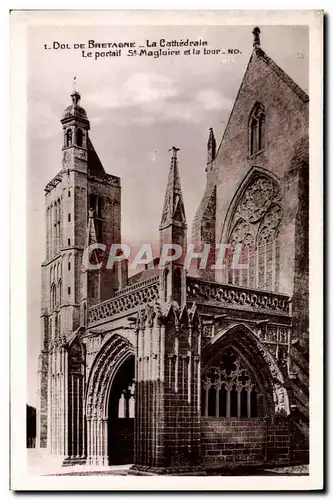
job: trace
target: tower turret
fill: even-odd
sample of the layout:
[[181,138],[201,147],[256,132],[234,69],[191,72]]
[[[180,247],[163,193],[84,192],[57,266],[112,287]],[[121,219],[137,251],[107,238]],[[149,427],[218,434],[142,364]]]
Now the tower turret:
[[[86,248],[95,243],[101,243],[108,248],[114,243],[121,243],[121,195],[120,178],[106,173],[89,137],[90,126],[86,111],[80,104],[81,96],[77,90],[72,90],[71,103],[65,110],[61,119],[64,135],[62,147],[62,167],[45,187],[45,206],[46,226],[45,259],[42,265],[42,305],[41,310],[42,328],[41,351],[39,362],[39,390],[40,396],[38,412],[38,443],[40,447],[48,447],[52,453],[67,455],[74,441],[70,437],[76,434],[80,443],[80,423],[69,432],[59,427],[55,428],[55,422],[59,422],[58,415],[63,413],[66,425],[71,421],[67,398],[71,390],[68,385],[69,376],[63,377],[62,365],[55,361],[64,360],[64,345],[69,342],[80,327],[87,326],[89,307],[111,297],[121,284],[117,274],[118,269],[86,269],[83,264],[83,258]],[[96,250],[90,257],[90,263],[99,264]]]
[[87,170],[88,154],[88,144],[89,146],[88,132],[90,128],[90,124],[85,109],[80,106],[81,97],[79,91],[75,90],[71,93],[72,102],[64,111],[61,121],[64,132],[62,165],[64,169],[68,169]]

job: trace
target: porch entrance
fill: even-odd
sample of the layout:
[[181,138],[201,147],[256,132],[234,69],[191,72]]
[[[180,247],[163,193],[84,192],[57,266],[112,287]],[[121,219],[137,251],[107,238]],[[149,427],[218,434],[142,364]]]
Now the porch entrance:
[[121,464],[132,464],[134,460],[134,424],[135,420],[134,369],[134,356],[131,356],[122,363],[115,376],[110,391],[108,407],[108,453],[110,465]]

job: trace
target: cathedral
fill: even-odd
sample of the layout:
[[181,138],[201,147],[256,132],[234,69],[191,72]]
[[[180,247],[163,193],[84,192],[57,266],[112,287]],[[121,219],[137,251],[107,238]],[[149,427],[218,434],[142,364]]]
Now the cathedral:
[[[308,95],[261,49],[259,28],[254,28],[252,53],[222,137],[218,142],[210,128],[207,146],[206,186],[192,226],[192,234],[188,236],[177,148],[172,148],[164,204],[161,208],[160,246],[175,244],[185,249],[191,242],[199,254],[207,247],[217,249],[225,244],[229,249],[223,266],[200,265],[200,259],[188,270],[182,257],[129,276],[126,259],[109,268],[101,265],[98,248],[90,255],[96,266],[82,266],[86,247],[102,243],[107,247],[121,243],[121,179],[106,172],[89,137],[90,122],[75,89],[61,119],[63,131],[62,169],[45,187],[46,251],[42,265],[41,346],[38,369],[39,385],[39,403],[37,421],[37,446],[58,457],[64,465],[88,464],[108,467],[113,464],[131,464],[130,474],[199,475],[230,467],[261,467],[308,463],[309,455],[308,361],[309,354],[308,307]],[[231,266],[232,250],[241,245],[241,266]],[[208,263],[215,258],[210,252]]]

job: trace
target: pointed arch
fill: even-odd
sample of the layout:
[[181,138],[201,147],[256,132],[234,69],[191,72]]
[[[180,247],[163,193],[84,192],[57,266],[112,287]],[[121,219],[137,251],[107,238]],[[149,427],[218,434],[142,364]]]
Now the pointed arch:
[[86,392],[86,414],[88,419],[94,416],[101,418],[107,418],[108,414],[108,402],[109,394],[113,379],[116,374],[118,369],[127,358],[134,355],[134,350],[132,344],[126,339],[115,332],[101,348],[92,365],[89,375]]
[[265,109],[262,103],[256,102],[251,111],[249,118],[249,125],[248,123],[249,131],[249,155],[251,156],[259,152],[264,148],[265,142]]
[[[219,331],[211,341],[206,345],[202,355],[202,373],[205,373],[209,367],[213,366],[224,351],[231,349],[238,355],[244,367],[257,383],[257,386],[263,395],[263,399],[262,404],[264,413],[268,416],[273,416],[277,414],[289,415],[290,411],[289,401],[284,379],[275,359],[254,332],[246,324],[232,324]],[[255,359],[255,365],[250,361]]]
[[[283,222],[283,207],[282,192],[279,180],[275,175],[265,169],[253,166],[239,186],[230,204],[222,229],[221,243],[226,243],[231,246],[227,251],[227,260],[228,264],[224,278],[224,282],[235,285],[278,291],[279,283],[279,273],[275,269],[279,269],[280,249],[279,242],[275,243],[279,233],[277,229]],[[240,255],[237,263],[242,265],[242,269],[235,269],[233,257],[237,244]]]
[[277,187],[279,190],[280,184],[280,179],[275,174],[268,170],[264,168],[257,166],[253,166],[247,173],[243,179],[241,180],[229,206],[227,213],[222,225],[221,236],[221,243],[226,241],[226,236],[229,234],[236,210],[244,193],[256,177],[262,176],[266,177],[272,181]]

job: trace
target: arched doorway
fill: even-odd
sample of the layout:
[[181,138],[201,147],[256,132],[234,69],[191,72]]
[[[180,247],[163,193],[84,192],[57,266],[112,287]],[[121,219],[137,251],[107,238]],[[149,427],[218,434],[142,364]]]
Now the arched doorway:
[[[133,407],[133,398],[128,396],[129,391],[134,392],[134,387],[132,383],[134,378],[134,352],[133,345],[121,335],[114,333],[104,344],[97,355],[90,370],[86,392],[86,436],[87,464],[109,465],[111,463],[130,463],[134,460],[129,458],[133,455],[133,432],[128,432],[128,439],[125,446],[123,438],[126,432],[121,432],[121,426],[125,427],[125,420],[127,420],[129,429],[134,428]],[[124,402],[126,396],[126,400],[131,407],[131,420],[129,416],[129,411]],[[122,415],[129,417],[119,424]],[[122,451],[123,445],[127,451]]]
[[109,464],[128,464],[133,463],[134,457],[134,423],[135,417],[134,394],[134,356],[131,356],[122,363],[114,377],[110,390],[108,409],[108,450]]

